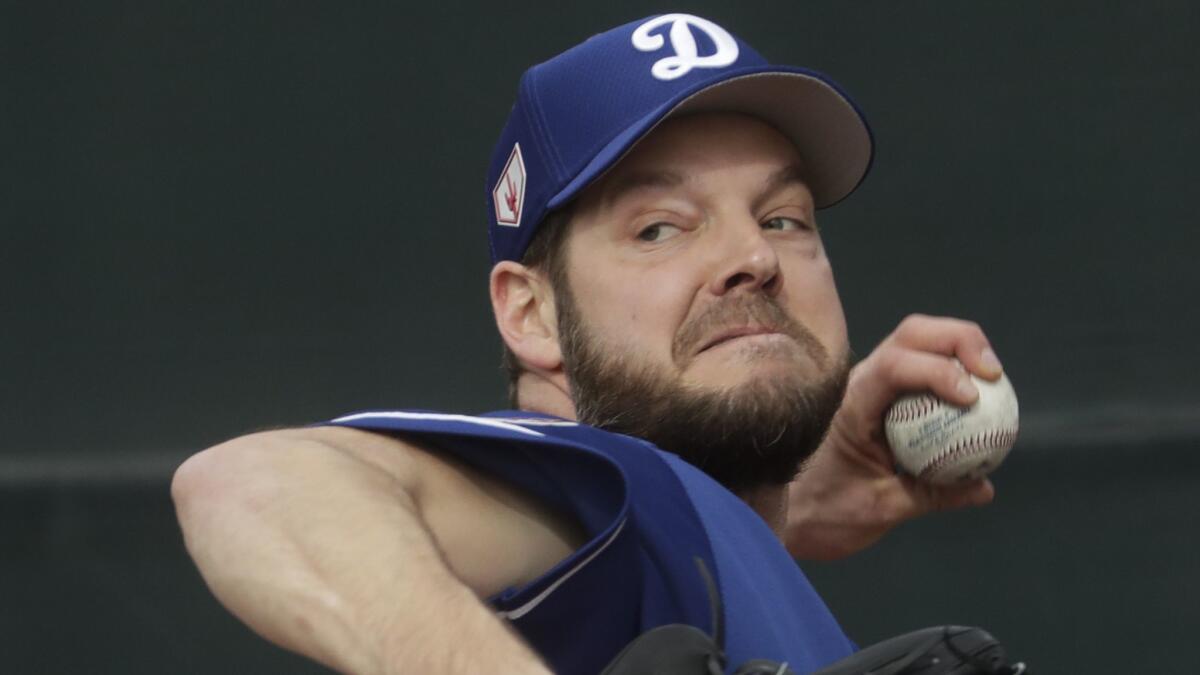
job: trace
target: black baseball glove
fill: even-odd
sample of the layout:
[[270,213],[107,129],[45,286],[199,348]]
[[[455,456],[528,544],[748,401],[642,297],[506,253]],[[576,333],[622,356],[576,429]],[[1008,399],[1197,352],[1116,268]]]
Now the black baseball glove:
[[[811,675],[1030,675],[1023,663],[1010,664],[999,641],[982,629],[956,626],[943,626],[924,629],[901,635],[868,647]],[[725,656],[711,637],[693,626],[674,624],[651,630],[630,643],[604,671],[601,675],[722,675],[726,662]],[[740,665],[734,675],[797,675],[786,664],[765,660],[752,660]]]

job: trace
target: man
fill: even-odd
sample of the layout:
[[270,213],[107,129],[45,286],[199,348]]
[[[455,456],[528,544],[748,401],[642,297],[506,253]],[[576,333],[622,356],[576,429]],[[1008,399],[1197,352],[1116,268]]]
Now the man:
[[868,170],[872,141],[860,114],[835,84],[813,72],[771,65],[718,25],[694,16],[672,13],[607,31],[527,72],[494,156],[487,187],[492,250],[491,299],[512,375],[515,410],[478,417],[407,411],[358,413],[319,427],[254,434],[206,450],[182,465],[172,488],[190,552],[219,600],[265,638],[345,672],[598,672],[630,639],[660,624],[686,623],[718,636],[733,666],[752,658],[772,659],[804,673],[851,653],[853,646],[789,557],[843,557],[870,544],[900,521],[936,509],[986,503],[993,493],[987,481],[938,491],[895,474],[880,428],[885,409],[901,391],[927,390],[964,405],[977,395],[963,370],[994,379],[1001,369],[978,326],[950,319],[911,317],[851,371],[844,316],[813,212],[850,194]]

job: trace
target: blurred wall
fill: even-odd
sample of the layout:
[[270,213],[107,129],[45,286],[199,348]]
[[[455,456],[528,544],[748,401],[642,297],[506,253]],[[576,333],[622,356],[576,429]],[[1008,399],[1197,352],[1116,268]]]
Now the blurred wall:
[[217,607],[183,553],[166,492],[170,472],[188,453],[254,428],[305,423],[364,407],[424,407],[470,412],[503,406],[504,385],[486,295],[484,169],[523,69],[602,29],[654,12],[683,9],[718,20],[777,62],[810,66],[835,76],[866,111],[879,145],[873,173],[854,197],[821,216],[858,353],[865,354],[910,311],[972,317],[987,330],[1021,395],[1023,438],[998,477],[999,501],[984,511],[939,516],[905,526],[865,554],[839,564],[805,566],[852,634],[863,644],[921,625],[954,621],[986,624],[1042,672],[1124,673],[1150,662],[1155,672],[1190,672],[1172,653],[1197,621],[1197,466],[1192,453],[1200,439],[1200,352],[1194,347],[1200,280],[1192,186],[1200,183],[1198,7],[1191,2],[811,2],[696,3],[685,8],[617,2],[586,6],[439,3],[435,6],[269,3],[9,3],[0,10],[0,261],[1,371],[0,526],[8,544],[0,555],[0,644],[18,672],[303,672],[305,665],[255,639]]

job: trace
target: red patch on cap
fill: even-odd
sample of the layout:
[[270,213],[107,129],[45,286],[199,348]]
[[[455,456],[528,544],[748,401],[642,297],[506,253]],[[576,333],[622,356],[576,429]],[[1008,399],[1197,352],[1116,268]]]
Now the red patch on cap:
[[508,159],[504,169],[497,183],[493,189],[493,200],[497,224],[502,226],[519,227],[523,208],[525,189],[526,171],[518,142],[514,147]]

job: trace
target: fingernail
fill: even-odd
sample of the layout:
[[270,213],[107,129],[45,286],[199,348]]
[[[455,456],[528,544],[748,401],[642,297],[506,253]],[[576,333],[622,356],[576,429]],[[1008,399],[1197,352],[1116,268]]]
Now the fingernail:
[[958,380],[957,387],[957,391],[963,398],[972,399],[976,398],[978,394],[978,391],[974,384],[971,382],[969,377],[964,376]]
[[987,369],[994,372],[998,372],[1002,370],[1002,366],[998,358],[992,349],[986,348],[981,351],[980,359],[982,366]]

